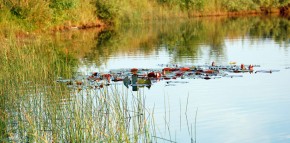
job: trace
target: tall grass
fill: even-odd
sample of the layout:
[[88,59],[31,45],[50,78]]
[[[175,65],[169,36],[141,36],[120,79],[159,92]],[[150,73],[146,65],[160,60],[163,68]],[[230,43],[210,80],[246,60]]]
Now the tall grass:
[[38,0],[22,1],[14,0],[4,1],[4,0],[0,2],[0,23],[2,32],[3,34],[3,29],[17,31],[29,31],[27,32],[37,31],[44,32],[44,31],[53,29],[60,30],[69,29],[69,27],[90,24],[90,25],[100,23],[99,19],[116,26],[122,23],[129,23],[133,24],[140,23],[145,23],[157,19],[169,19],[178,17],[181,18],[197,16],[218,15],[227,15],[233,13],[268,13],[276,11],[280,8],[289,4],[289,0],[274,1],[264,0],[140,0],[136,1],[128,0],[48,0]]
[[7,127],[9,134],[9,140],[17,142],[139,142],[150,142],[151,138],[148,120],[148,115],[145,109],[140,95],[134,99],[129,104],[128,94],[114,92],[118,89],[113,89],[105,88],[101,90],[92,90],[88,89],[79,91],[78,89],[69,91],[54,89],[47,88],[40,90],[35,94],[28,94],[23,96],[16,102],[17,106],[9,111],[12,114],[8,116],[9,120]]
[[[66,67],[70,62],[64,63],[65,59],[59,59],[60,52],[47,45],[43,44],[36,40],[35,42],[35,46],[29,46],[29,43],[22,41],[17,41],[10,39],[8,40],[1,41],[2,48],[0,52],[1,58],[0,64],[2,68],[0,74],[1,88],[1,107],[0,111],[1,115],[1,131],[5,132],[4,136],[1,137],[3,140],[12,133],[7,130],[8,125],[9,125],[8,121],[12,123],[10,119],[11,115],[17,113],[16,109],[20,109],[21,106],[18,103],[18,101],[22,100],[27,91],[33,91],[38,92],[39,88],[47,83],[54,83],[48,81],[53,81],[56,75],[67,74],[62,76],[69,76],[70,72],[69,66],[66,68],[67,72],[60,71],[60,67]],[[32,88],[33,84],[35,88]],[[51,84],[46,86],[52,86]],[[56,61],[60,61],[59,63]]]
[[0,125],[1,129],[0,142],[140,142],[151,142],[150,127],[150,112],[146,110],[141,93],[132,96],[127,90],[119,90],[117,86],[112,86],[101,89],[96,89],[85,86],[75,86],[70,88],[65,84],[55,82],[60,77],[67,79],[72,79],[75,74],[75,69],[77,62],[72,56],[48,38],[43,39],[36,38],[28,40],[23,39],[19,40],[12,39],[1,41],[3,48],[0,52],[0,64],[2,69],[0,73],[0,79],[1,83],[0,88],[1,93],[0,100]]

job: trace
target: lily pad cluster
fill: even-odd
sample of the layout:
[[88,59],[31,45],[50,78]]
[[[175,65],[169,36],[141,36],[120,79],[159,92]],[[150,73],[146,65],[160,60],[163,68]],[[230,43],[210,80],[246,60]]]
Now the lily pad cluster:
[[158,81],[165,80],[168,86],[171,83],[184,83],[176,80],[177,79],[205,79],[203,80],[217,79],[225,77],[229,78],[242,77],[244,73],[271,73],[280,71],[278,70],[254,70],[255,67],[261,67],[258,65],[246,65],[242,64],[237,66],[236,63],[231,63],[228,65],[216,65],[213,61],[211,65],[196,65],[184,66],[164,64],[158,65],[162,68],[154,69],[137,68],[119,69],[113,69],[106,73],[95,72],[90,75],[86,76],[78,76],[77,78],[69,80],[60,79],[56,81],[65,83],[70,86],[86,87],[98,89],[114,84],[122,84],[128,88],[132,85],[132,90],[134,91],[138,90],[138,87],[145,87],[150,88],[153,83]]

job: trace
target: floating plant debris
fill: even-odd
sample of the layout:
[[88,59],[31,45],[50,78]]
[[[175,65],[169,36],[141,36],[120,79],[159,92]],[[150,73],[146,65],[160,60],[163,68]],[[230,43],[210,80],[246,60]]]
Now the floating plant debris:
[[164,80],[166,82],[166,86],[174,86],[179,83],[189,83],[186,81],[175,80],[178,79],[203,79],[205,80],[225,78],[234,78],[243,77],[243,73],[269,73],[278,72],[281,70],[258,70],[254,71],[254,67],[260,67],[260,65],[247,65],[241,64],[240,66],[236,65],[236,62],[232,62],[228,65],[216,65],[216,63],[212,62],[211,65],[194,65],[182,66],[175,64],[158,64],[162,68],[154,69],[137,68],[121,69],[113,69],[106,73],[95,72],[90,75],[86,76],[82,76],[78,75],[75,79],[58,79],[57,82],[80,87],[83,86],[88,86],[95,89],[100,89],[106,86],[119,83],[124,85],[126,87],[132,86],[132,91],[137,91],[139,87],[145,87],[150,88],[153,83]]
[[255,73],[268,73],[279,72],[281,70],[259,70],[255,71]]

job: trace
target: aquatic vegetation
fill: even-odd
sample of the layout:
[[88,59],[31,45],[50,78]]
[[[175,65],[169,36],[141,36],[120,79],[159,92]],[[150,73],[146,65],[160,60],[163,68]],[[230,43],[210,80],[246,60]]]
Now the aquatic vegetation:
[[[17,107],[15,111],[8,114],[9,120],[6,128],[9,135],[8,141],[17,142],[135,142],[139,141],[146,142],[150,142],[151,138],[150,131],[150,124],[151,113],[144,108],[142,95],[131,98],[128,93],[120,92],[116,88],[111,86],[112,87],[105,87],[101,90],[96,91],[88,89],[80,91],[77,89],[71,89],[66,93],[57,89],[61,87],[43,87],[40,93],[38,94],[29,93],[25,95],[22,95],[21,100],[16,100]],[[58,93],[63,94],[59,97],[51,98],[49,92]]]
[[[0,142],[148,142],[152,141],[152,131],[151,126],[153,126],[151,111],[145,108],[145,104],[143,96],[141,92],[133,95],[126,90],[119,89],[113,86],[103,86],[100,90],[96,90],[84,87],[85,83],[82,83],[82,79],[69,80],[64,80],[54,81],[59,77],[70,79],[74,73],[75,60],[64,53],[60,49],[54,48],[54,44],[42,44],[36,42],[34,46],[26,45],[20,48],[18,44],[12,42],[12,44],[5,48],[0,52],[1,56],[0,66],[4,69],[1,70],[0,79],[1,84],[0,89],[1,96],[0,97]],[[83,87],[81,91],[79,88],[67,88],[74,85],[77,87]],[[109,78],[104,74],[102,78]],[[67,84],[60,84],[57,82],[63,82]]]
[[243,77],[243,74],[248,73],[252,74],[255,73],[269,73],[278,72],[281,70],[273,70],[275,69],[267,70],[254,70],[254,67],[260,68],[260,65],[247,65],[241,64],[240,66],[236,65],[236,62],[232,62],[228,65],[217,65],[213,61],[211,65],[191,65],[183,66],[175,64],[159,64],[159,66],[163,68],[157,69],[132,68],[130,69],[113,69],[106,73],[95,72],[88,76],[86,75],[79,75],[73,79],[58,79],[56,82],[65,83],[71,87],[78,87],[80,90],[84,88],[97,89],[101,89],[105,87],[105,86],[116,85],[123,83],[124,86],[128,88],[131,86],[133,91],[138,91],[138,87],[146,87],[150,90],[151,85],[162,80],[166,81],[166,86],[173,85],[180,83],[186,83],[188,82],[179,80],[186,79],[203,79],[208,80],[212,79],[229,78]]

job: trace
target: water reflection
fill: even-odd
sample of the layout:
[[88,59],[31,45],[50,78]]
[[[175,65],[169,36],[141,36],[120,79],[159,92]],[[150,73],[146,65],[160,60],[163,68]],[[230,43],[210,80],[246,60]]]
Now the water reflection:
[[[203,142],[265,142],[272,140],[279,142],[284,142],[288,139],[283,138],[280,141],[278,136],[286,136],[289,129],[282,128],[289,125],[289,111],[284,110],[289,107],[289,97],[285,96],[290,92],[285,86],[290,75],[285,70],[275,74],[245,74],[243,78],[238,78],[232,79],[224,78],[217,80],[185,80],[189,84],[182,84],[168,83],[176,86],[164,86],[163,82],[157,83],[148,90],[147,103],[147,107],[154,107],[156,121],[156,125],[161,129],[160,134],[167,139],[171,139],[173,132],[176,133],[177,141],[184,142],[188,142],[190,138],[190,127],[193,122],[195,110],[198,106],[199,112],[197,119],[197,140]],[[159,22],[148,25],[141,25],[116,29],[115,37],[113,37],[110,46],[106,45],[102,46],[103,50],[113,49],[107,54],[102,63],[106,69],[124,67],[147,66],[148,69],[155,64],[165,62],[158,62],[158,60],[169,59],[168,63],[204,63],[204,61],[216,61],[216,63],[228,63],[228,61],[233,59],[246,64],[261,64],[262,68],[269,67],[280,69],[286,68],[281,66],[289,65],[289,58],[281,56],[281,53],[289,54],[289,52],[277,52],[280,45],[286,49],[289,47],[289,30],[290,24],[287,19],[276,17],[234,17],[232,18],[204,18],[200,19]],[[189,124],[185,119],[184,114],[187,110],[187,104],[188,102]]]
[[[21,42],[22,49],[18,48],[1,50],[1,58],[0,63],[2,68],[0,76],[2,97],[0,108],[0,116],[5,112],[9,113],[5,119],[11,118],[11,122],[1,127],[13,129],[14,125],[20,129],[19,140],[26,141],[32,140],[35,131],[38,137],[51,136],[64,142],[68,142],[76,139],[66,135],[73,134],[80,142],[85,141],[77,136],[88,136],[76,130],[88,130],[91,141],[100,140],[104,137],[117,133],[125,133],[136,126],[135,135],[139,134],[139,126],[145,126],[137,122],[138,118],[134,119],[133,126],[126,117],[135,113],[128,110],[144,112],[138,107],[145,106],[145,97],[137,96],[131,96],[141,98],[134,101],[128,101],[132,94],[143,91],[132,87],[139,92],[129,92],[125,90],[127,96],[118,95],[111,97],[98,91],[115,86],[110,86],[97,90],[73,88],[73,93],[64,85],[54,82],[58,77],[71,78],[74,71],[78,70],[88,73],[88,67],[95,66],[91,70],[96,70],[103,66],[107,69],[114,67],[132,67],[146,65],[148,69],[158,63],[199,63],[201,59],[218,63],[228,62],[228,59],[235,59],[246,64],[261,64],[263,69],[267,67],[277,69],[284,69],[278,74],[245,74],[244,78],[212,80],[186,80],[183,85],[172,82],[166,84],[175,86],[163,86],[162,81],[153,85],[149,90],[145,90],[150,96],[146,96],[146,106],[154,108],[156,124],[159,128],[165,122],[166,132],[161,131],[165,138],[170,139],[172,134],[166,130],[171,127],[171,133],[179,130],[176,141],[187,142],[189,131],[188,126],[194,122],[195,109],[199,108],[199,114],[197,120],[197,138],[202,142],[240,142],[245,140],[249,142],[266,142],[269,138],[277,142],[284,142],[289,140],[289,108],[289,90],[286,86],[289,81],[289,44],[289,20],[278,17],[235,17],[231,18],[208,18],[185,20],[160,21],[149,24],[122,27],[112,30],[99,31],[94,29],[86,31],[73,31],[60,33],[40,39]],[[189,116],[189,125],[182,114],[188,110]],[[107,127],[113,130],[107,134],[105,125],[112,121]],[[136,103],[134,108],[128,108],[129,103]],[[115,128],[116,123],[120,125],[120,130]],[[109,114],[104,114],[109,110],[114,111]],[[71,122],[74,117],[79,122]],[[29,132],[29,139],[26,138],[26,132]],[[51,124],[55,126],[52,134]],[[270,71],[257,70],[261,73]],[[170,59],[164,62],[158,60]],[[30,82],[29,89],[26,81]],[[285,48],[280,51],[279,46]],[[95,131],[99,136],[95,138]],[[121,114],[125,116],[112,116]],[[43,126],[38,126],[40,121]],[[80,59],[78,65],[76,59]],[[123,101],[120,105],[117,101]],[[137,112],[134,116],[140,116]],[[64,133],[60,136],[56,133]],[[97,118],[100,124],[96,123]],[[285,57],[280,55],[285,53]],[[16,125],[12,121],[17,121]],[[121,125],[118,121],[123,121]]]
[[187,59],[191,62],[195,62],[195,60],[203,54],[203,49],[208,48],[208,56],[214,61],[224,60],[227,56],[225,51],[225,39],[236,39],[240,37],[244,37],[249,36],[252,40],[270,38],[274,40],[278,43],[284,44],[287,48],[289,45],[289,22],[287,19],[276,17],[270,17],[266,18],[262,17],[235,17],[231,18],[207,18],[188,20],[157,22],[151,24],[137,25],[130,27],[120,27],[114,30],[108,30],[100,32],[96,37],[86,37],[89,38],[95,38],[95,44],[89,44],[91,45],[96,45],[92,47],[92,51],[83,55],[86,59],[100,66],[106,64],[109,59],[118,55],[140,55],[138,54],[150,55],[163,49],[172,57],[172,62],[183,62]]
[[[249,30],[249,34],[252,36],[255,36],[262,39],[272,39],[276,41],[277,43],[281,43],[284,41],[285,41],[289,44],[290,33],[289,32],[289,21],[288,19],[280,18],[276,18],[262,17],[258,20],[257,20]],[[288,46],[290,45],[286,45]]]

